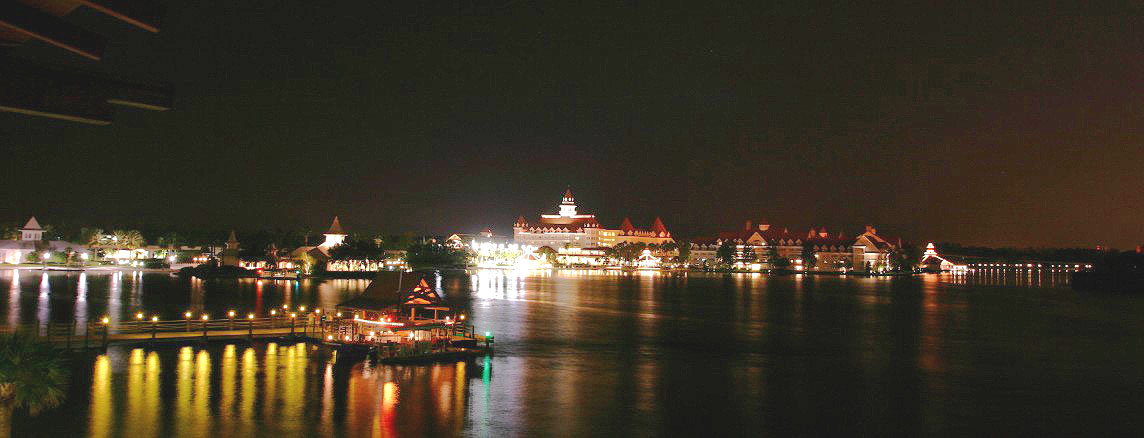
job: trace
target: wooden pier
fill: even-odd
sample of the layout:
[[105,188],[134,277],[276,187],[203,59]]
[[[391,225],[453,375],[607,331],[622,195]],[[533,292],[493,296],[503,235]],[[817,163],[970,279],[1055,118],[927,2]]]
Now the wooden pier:
[[281,317],[273,318],[248,318],[161,320],[140,320],[120,322],[102,321],[84,324],[72,323],[47,323],[0,327],[0,333],[19,330],[34,334],[44,341],[61,348],[73,349],[104,348],[111,344],[202,342],[243,339],[247,340],[277,338],[317,341],[321,339],[321,325],[318,319]]
[[34,334],[43,341],[63,349],[103,349],[112,344],[147,344],[227,341],[231,340],[280,339],[318,343],[338,349],[363,350],[373,354],[383,361],[411,361],[468,356],[488,351],[492,340],[476,333],[472,326],[459,324],[447,327],[436,324],[408,327],[403,330],[436,330],[448,342],[441,342],[441,336],[435,342],[413,341],[398,343],[383,343],[376,340],[352,339],[346,330],[346,319],[322,318],[311,313],[306,316],[256,318],[249,314],[244,318],[161,320],[137,318],[133,320],[116,322],[105,319],[92,323],[41,323],[16,326],[0,326],[0,333],[18,330]]

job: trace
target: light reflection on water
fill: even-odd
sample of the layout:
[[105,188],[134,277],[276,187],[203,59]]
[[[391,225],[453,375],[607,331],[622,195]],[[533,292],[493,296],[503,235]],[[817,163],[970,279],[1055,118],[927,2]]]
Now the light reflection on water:
[[[1123,434],[1133,427],[1115,419],[1130,417],[1144,400],[1133,384],[1144,380],[1142,303],[1130,297],[1082,294],[1063,287],[1068,281],[1050,274],[972,272],[966,275],[924,275],[911,278],[871,278],[804,275],[631,273],[608,271],[486,271],[443,276],[437,280],[451,301],[497,339],[497,355],[469,362],[410,366],[380,366],[303,344],[269,343],[110,348],[105,354],[75,357],[75,384],[64,407],[38,417],[17,416],[18,436],[446,436],[731,435],[994,435],[1077,432]],[[103,314],[119,299],[119,318],[131,318],[130,296],[137,293],[140,306],[165,307],[176,315],[191,305],[220,314],[233,301],[258,309],[301,304],[334,303],[364,288],[367,281],[293,282],[203,281],[144,274],[48,274],[48,304],[40,299],[45,283],[40,272],[9,272],[8,317],[30,322],[45,309],[52,320]]]

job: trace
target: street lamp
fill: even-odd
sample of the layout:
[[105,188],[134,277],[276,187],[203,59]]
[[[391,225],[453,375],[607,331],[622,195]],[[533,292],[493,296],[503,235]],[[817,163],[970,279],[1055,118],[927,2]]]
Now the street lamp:
[[47,261],[50,256],[50,252],[46,251],[42,253],[42,261],[44,269],[46,270],[46,267]]

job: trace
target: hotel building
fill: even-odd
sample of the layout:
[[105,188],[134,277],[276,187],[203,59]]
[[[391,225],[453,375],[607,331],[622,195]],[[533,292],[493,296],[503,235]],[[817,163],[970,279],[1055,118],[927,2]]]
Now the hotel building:
[[852,238],[842,233],[831,236],[824,227],[818,229],[812,228],[806,233],[795,233],[786,228],[780,229],[764,223],[755,226],[748,220],[741,230],[720,233],[717,237],[697,238],[691,241],[689,259],[692,264],[717,264],[717,251],[725,242],[734,245],[736,264],[745,267],[753,265],[769,267],[772,252],[791,261],[791,269],[812,269],[802,258],[808,246],[815,256],[814,270],[879,270],[888,267],[890,253],[901,246],[900,240],[896,242],[879,235],[873,226],[866,226],[864,233]]
[[535,223],[529,223],[522,214],[513,225],[513,240],[519,244],[540,247],[547,246],[557,250],[566,246],[587,249],[614,246],[623,243],[661,244],[674,241],[671,234],[658,216],[650,229],[636,228],[628,218],[624,219],[619,229],[607,229],[602,227],[594,214],[579,214],[572,192],[568,189],[563,195],[556,214],[542,214]]

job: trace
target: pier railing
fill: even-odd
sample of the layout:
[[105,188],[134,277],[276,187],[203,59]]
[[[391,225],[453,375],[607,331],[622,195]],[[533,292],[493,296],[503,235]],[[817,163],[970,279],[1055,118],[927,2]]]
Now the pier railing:
[[205,341],[227,338],[266,338],[270,337],[317,338],[321,332],[319,318],[264,317],[260,318],[248,317],[246,318],[204,319],[111,321],[106,318],[97,322],[80,323],[76,322],[49,322],[0,326],[0,334],[20,331],[33,334],[42,340],[64,348],[82,348],[103,347],[113,342],[164,342],[201,340]]

